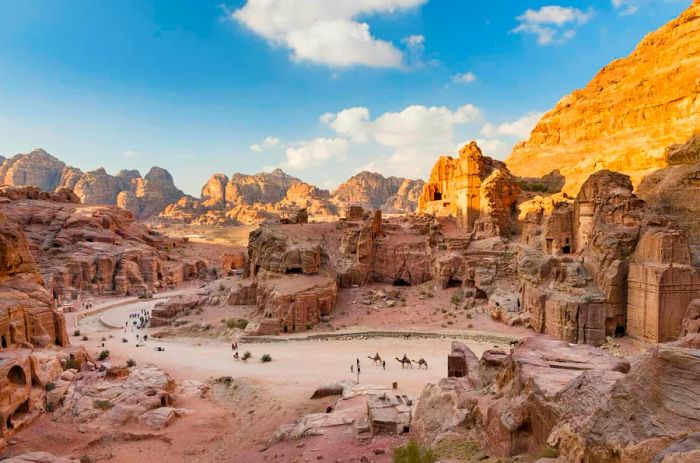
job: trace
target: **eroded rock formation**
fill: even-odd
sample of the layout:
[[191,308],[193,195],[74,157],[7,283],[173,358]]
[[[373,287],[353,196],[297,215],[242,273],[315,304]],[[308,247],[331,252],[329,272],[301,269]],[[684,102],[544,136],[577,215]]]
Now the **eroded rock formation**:
[[498,236],[510,232],[512,227],[512,216],[518,193],[518,187],[504,163],[484,156],[475,141],[460,149],[459,157],[441,156],[434,167],[419,199],[417,212],[442,216],[456,217],[458,225],[470,231],[474,228],[481,237]]
[[518,269],[520,296],[518,301],[526,315],[523,322],[535,329],[572,342],[601,344],[607,336],[628,333],[637,338],[657,342],[669,341],[678,338],[686,306],[700,294],[700,276],[691,261],[687,238],[666,220],[650,211],[643,202],[632,193],[632,183],[627,175],[601,170],[587,179],[573,203],[563,196],[546,199],[539,198],[522,206],[523,236],[524,245]]
[[[700,430],[700,418],[694,405],[700,397],[698,382],[700,359],[694,350],[700,340],[695,334],[675,343],[660,345],[649,350],[633,368],[628,362],[588,346],[572,345],[544,336],[525,339],[495,367],[497,374],[490,376],[481,376],[478,368],[472,367],[476,358],[465,345],[458,346],[461,357],[474,359],[467,362],[468,376],[453,375],[425,388],[419,400],[410,435],[428,445],[447,439],[453,442],[457,440],[476,441],[491,455],[510,456],[535,453],[547,446],[553,447],[560,460],[598,463],[655,461],[656,456],[671,453],[691,453],[696,450],[692,445],[680,446],[685,435]],[[482,362],[492,362],[485,353]]]
[[102,168],[83,173],[80,169],[68,166],[42,149],[38,149],[26,154],[18,154],[11,158],[2,160],[0,167],[0,185],[19,186],[33,186],[42,191],[51,192],[63,189],[73,190],[83,204],[96,204],[117,205],[130,211],[138,218],[145,218],[159,213],[168,205],[178,200],[183,194],[174,184],[172,177],[167,171],[155,166],[142,178],[139,172],[134,170],[123,170],[113,176],[109,174]]
[[693,159],[677,153],[673,145],[685,143],[696,134],[700,125],[700,85],[697,76],[700,71],[700,2],[694,1],[692,5],[678,17],[645,38],[628,57],[614,61],[602,69],[587,86],[565,97],[539,121],[528,140],[516,145],[506,163],[514,174],[525,177],[543,176],[557,169],[565,179],[564,192],[574,195],[586,179],[596,170],[607,169],[622,172],[630,176],[634,185],[638,185],[644,176],[659,168]]
[[[90,206],[58,201],[51,199],[23,199],[0,201],[0,211],[20,226],[28,236],[33,258],[37,261],[46,285],[54,296],[74,299],[81,291],[97,294],[141,294],[190,279],[208,277],[212,271],[206,262],[200,259],[171,259],[168,254],[169,250],[185,245],[185,240],[168,238],[134,222],[131,212],[112,206]],[[19,197],[15,192],[5,197]]]

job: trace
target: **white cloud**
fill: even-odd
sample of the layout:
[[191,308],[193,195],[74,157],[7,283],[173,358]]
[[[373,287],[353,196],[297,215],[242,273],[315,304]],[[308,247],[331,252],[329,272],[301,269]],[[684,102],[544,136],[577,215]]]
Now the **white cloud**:
[[464,73],[453,76],[453,82],[467,84],[471,83],[477,80],[476,76],[473,72],[469,71],[469,72]]
[[340,138],[318,138],[305,142],[300,142],[297,147],[291,147],[286,150],[286,162],[282,163],[282,167],[292,170],[302,170],[325,162],[332,159],[344,160],[348,152],[350,144],[347,140]]
[[425,42],[425,38],[423,35],[416,34],[405,37],[401,41],[410,48],[423,47]]
[[[333,67],[347,67],[355,65],[361,65],[373,67],[400,67],[403,63],[403,53],[390,42],[376,38],[371,33],[367,23],[357,21],[356,17],[374,14],[399,12],[418,7],[429,0],[247,0],[245,5],[232,13],[231,17],[274,45],[286,47],[292,51],[292,59],[300,61],[308,61]],[[413,44],[417,46],[418,36],[411,36]]]
[[615,9],[620,11],[620,15],[630,15],[635,13],[639,11],[639,6],[637,0],[612,0],[612,4]]
[[122,152],[122,156],[128,158],[138,156],[138,152],[134,150],[130,149],[129,149]]
[[266,150],[273,148],[279,145],[281,139],[271,136],[267,136],[262,142],[258,144],[254,144],[250,146],[251,151],[253,151],[257,153],[261,153]]
[[446,107],[428,107],[420,105],[409,106],[398,112],[387,112],[372,120],[368,109],[362,107],[346,109],[336,114],[329,113],[322,116],[321,120],[328,125],[339,135],[350,138],[357,143],[366,143],[371,141],[385,147],[391,148],[392,154],[367,164],[364,169],[382,172],[389,175],[398,175],[410,177],[424,177],[439,154],[452,152],[455,142],[455,130],[458,126],[480,122],[484,119],[479,108],[469,104],[460,107],[453,111]]
[[481,132],[483,135],[489,138],[493,138],[499,136],[507,136],[516,138],[519,140],[527,139],[529,136],[532,130],[543,115],[543,113],[537,112],[530,112],[516,120],[511,122],[505,122],[498,125],[497,126],[491,123],[487,123],[482,127]]
[[576,32],[575,28],[585,24],[593,17],[593,11],[585,12],[577,8],[553,5],[549,6],[544,6],[537,10],[528,9],[521,15],[516,18],[519,24],[510,32],[517,33],[530,33],[536,35],[538,44],[543,45],[548,45],[556,43],[563,43],[575,36]]
[[[505,158],[511,151],[513,144],[499,139],[488,139],[480,138],[476,140],[484,155],[500,159]],[[461,149],[468,141],[458,146],[456,149]]]

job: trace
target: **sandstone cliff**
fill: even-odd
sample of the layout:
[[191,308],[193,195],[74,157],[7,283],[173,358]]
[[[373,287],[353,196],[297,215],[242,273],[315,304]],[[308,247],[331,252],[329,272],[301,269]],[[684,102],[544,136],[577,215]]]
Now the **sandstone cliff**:
[[[207,262],[197,258],[189,259],[172,259],[168,251],[185,245],[185,241],[167,238],[134,222],[131,212],[112,206],[92,206],[76,204],[75,198],[64,193],[40,194],[32,187],[5,187],[0,192],[0,211],[22,229],[22,238],[26,234],[31,257],[21,253],[12,261],[14,266],[36,260],[42,276],[34,273],[42,284],[41,288],[46,294],[43,299],[52,300],[52,295],[43,288],[43,280],[54,296],[72,300],[80,293],[138,295],[190,279],[207,277],[212,271]],[[41,290],[31,294],[42,295]]]
[[646,37],[628,57],[617,60],[602,69],[587,86],[565,97],[539,121],[528,140],[516,145],[506,163],[514,174],[524,177],[543,176],[557,169],[565,178],[564,192],[574,195],[589,175],[597,170],[604,169],[622,172],[630,176],[634,185],[638,185],[644,176],[659,168],[681,162],[681,156],[674,155],[672,145],[685,143],[700,131],[700,24],[700,2],[696,1],[676,19]]
[[104,168],[86,172],[69,166],[40,148],[29,153],[16,155],[8,159],[0,158],[0,184],[12,186],[35,186],[40,190],[49,192],[64,189],[72,189],[84,204],[95,204],[118,205],[130,211],[138,218],[145,218],[159,213],[169,204],[179,199],[183,194],[174,184],[172,177],[167,171],[158,167],[153,167],[144,178],[136,170],[123,170],[115,175],[108,174]]

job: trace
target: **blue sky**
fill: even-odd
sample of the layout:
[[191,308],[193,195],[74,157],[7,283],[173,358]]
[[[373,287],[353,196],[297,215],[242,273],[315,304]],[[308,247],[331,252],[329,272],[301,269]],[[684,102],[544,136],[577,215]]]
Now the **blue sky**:
[[364,168],[388,174],[427,178],[431,164],[441,154],[449,154],[465,141],[478,138],[486,153],[503,159],[514,143],[526,135],[540,114],[574,89],[583,86],[605,63],[628,54],[642,37],[679,14],[691,0],[603,0],[556,2],[521,0],[243,0],[228,2],[201,0],[180,1],[0,0],[0,154],[7,156],[41,147],[68,163],[87,170],[102,166],[113,173],[122,168],[139,168],[143,173],[154,164],[168,169],[184,191],[198,195],[200,187],[212,173],[255,172],[277,167],[314,184],[331,188]]

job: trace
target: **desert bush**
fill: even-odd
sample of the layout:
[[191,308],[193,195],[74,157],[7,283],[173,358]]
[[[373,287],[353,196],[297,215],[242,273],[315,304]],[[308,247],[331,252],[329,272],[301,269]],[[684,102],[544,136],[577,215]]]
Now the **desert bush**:
[[417,442],[411,440],[406,445],[395,448],[393,456],[393,463],[435,463],[436,458],[431,450],[422,448]]
[[80,366],[79,362],[75,359],[71,358],[67,359],[66,358],[65,368],[66,370],[71,369],[80,370]]
[[267,363],[272,361],[272,357],[268,354],[263,354],[261,358],[261,362],[263,363]]
[[106,350],[102,350],[98,355],[98,360],[102,361],[106,360],[109,356],[110,355],[110,351],[105,349]]
[[128,368],[129,367],[133,367],[136,366],[136,361],[130,358],[131,359],[128,359],[126,364]]
[[73,333],[73,335],[77,337],[78,335],[79,337],[81,333],[79,329],[78,331],[77,328]]
[[45,389],[48,393],[49,392],[55,389],[55,385],[53,382],[49,382],[45,385]]
[[111,401],[107,400],[100,399],[96,399],[93,403],[94,408],[100,409],[103,410],[108,410],[115,406],[114,405]]
[[242,360],[246,361],[252,357],[252,355],[250,351],[245,351],[242,357]]
[[82,337],[82,341],[88,341],[89,338],[85,335],[83,336]]
[[92,463],[92,458],[87,455],[82,455],[80,458],[80,463]]

